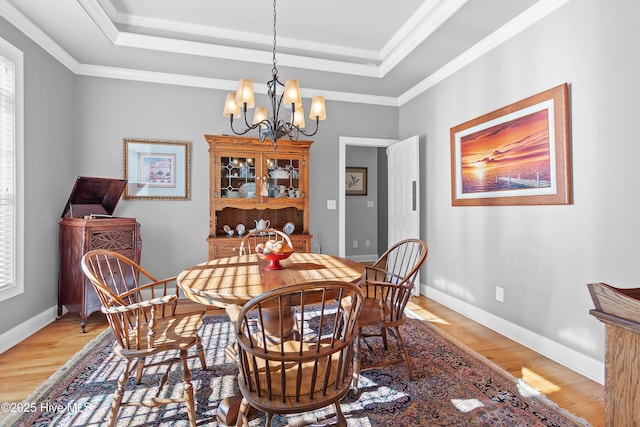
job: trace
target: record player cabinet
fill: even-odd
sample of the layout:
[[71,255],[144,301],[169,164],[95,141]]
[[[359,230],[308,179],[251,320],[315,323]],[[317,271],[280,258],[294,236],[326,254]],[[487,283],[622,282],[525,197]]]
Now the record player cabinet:
[[59,223],[59,242],[60,264],[58,283],[58,313],[60,317],[64,306],[71,312],[80,312],[82,332],[85,332],[87,318],[92,313],[101,309],[101,304],[91,283],[83,274],[80,262],[85,253],[94,249],[109,249],[124,255],[139,263],[141,252],[141,243],[140,226],[135,218],[120,218],[111,216],[120,198],[127,180],[102,178],[78,177]]

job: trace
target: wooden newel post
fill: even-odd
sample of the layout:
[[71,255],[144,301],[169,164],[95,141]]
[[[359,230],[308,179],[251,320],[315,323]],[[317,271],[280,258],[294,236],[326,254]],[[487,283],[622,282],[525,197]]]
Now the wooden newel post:
[[602,283],[587,284],[595,306],[589,313],[596,317],[606,325],[605,383],[605,426],[629,426],[640,425],[640,367],[640,288],[628,289],[618,289]]

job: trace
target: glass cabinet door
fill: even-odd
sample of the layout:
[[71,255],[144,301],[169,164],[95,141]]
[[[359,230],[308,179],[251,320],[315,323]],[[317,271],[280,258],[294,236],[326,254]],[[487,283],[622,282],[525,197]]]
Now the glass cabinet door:
[[220,192],[219,197],[226,198],[238,198],[251,199],[255,198],[257,194],[256,189],[256,157],[247,157],[222,155],[219,160],[220,169]]
[[266,156],[266,167],[261,190],[261,195],[269,198],[284,199],[288,198],[290,199],[299,198],[301,190],[300,185],[300,171],[301,163],[299,158],[280,158],[282,157]]

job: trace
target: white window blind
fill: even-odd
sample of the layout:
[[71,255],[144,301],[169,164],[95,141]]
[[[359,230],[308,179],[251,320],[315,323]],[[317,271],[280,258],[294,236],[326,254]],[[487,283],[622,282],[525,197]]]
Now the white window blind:
[[21,149],[18,136],[21,131],[18,124],[23,122],[18,115],[22,113],[20,106],[22,93],[21,81],[22,65],[22,53],[0,38],[0,301],[23,292],[23,288],[21,267],[22,263],[22,255],[18,248],[22,246],[22,235],[21,202],[20,186],[18,169],[21,164]]

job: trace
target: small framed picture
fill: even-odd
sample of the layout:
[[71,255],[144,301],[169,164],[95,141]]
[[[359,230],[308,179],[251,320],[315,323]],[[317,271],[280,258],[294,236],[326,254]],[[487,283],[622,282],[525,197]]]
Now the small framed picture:
[[346,167],[345,180],[345,189],[346,195],[367,195],[367,167]]
[[124,139],[124,176],[127,181],[124,197],[125,199],[170,200],[188,200],[190,196],[189,191],[189,159],[190,143],[181,141],[164,141],[133,139]]

